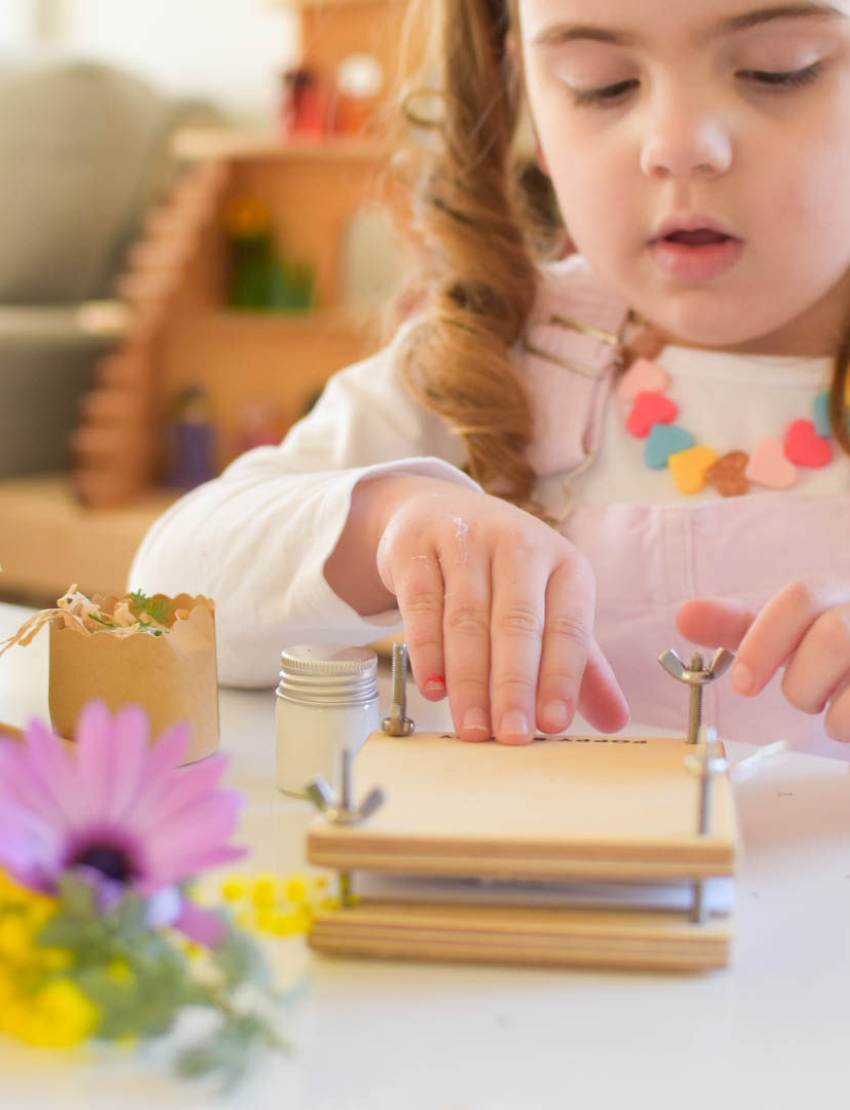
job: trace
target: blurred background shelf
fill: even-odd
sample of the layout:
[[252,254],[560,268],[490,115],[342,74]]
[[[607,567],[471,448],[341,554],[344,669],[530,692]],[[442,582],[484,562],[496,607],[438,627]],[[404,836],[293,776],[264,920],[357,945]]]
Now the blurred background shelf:
[[176,491],[150,490],[130,507],[106,511],[92,510],[80,504],[67,473],[10,479],[0,483],[0,529],[3,569],[0,579],[4,597],[43,607],[53,604],[74,581],[86,592],[123,593],[127,585],[127,576],[134,553],[149,526],[179,495]]
[[358,136],[327,136],[321,139],[280,138],[273,135],[235,132],[225,129],[198,128],[180,130],[171,141],[171,152],[178,158],[196,160],[225,158],[234,160],[259,158],[286,161],[316,161],[343,162],[347,160],[360,161],[384,162],[391,152],[391,146],[376,137]]
[[[173,472],[175,422],[206,422],[214,436],[211,469],[219,471],[254,442],[277,442],[310,408],[332,374],[376,351],[397,322],[390,311],[402,286],[407,260],[396,221],[406,204],[389,171],[392,147],[383,128],[384,110],[395,93],[400,28],[408,0],[263,0],[268,10],[289,8],[289,48],[281,35],[280,68],[272,74],[275,112],[240,127],[211,100],[165,96],[117,67],[70,62],[34,67],[22,88],[10,83],[7,99],[17,107],[0,127],[0,150],[52,151],[46,137],[69,151],[67,176],[56,176],[52,161],[36,167],[12,156],[4,218],[21,243],[6,261],[16,274],[42,276],[47,287],[40,302],[24,312],[22,291],[0,292],[0,409],[8,424],[0,440],[0,597],[49,604],[74,581],[89,592],[123,591],[133,554],[149,525],[177,496],[162,486]],[[235,277],[240,259],[232,212],[252,207],[265,214],[287,293],[273,303],[310,306],[302,310],[238,310]],[[344,117],[336,100],[323,128],[291,125],[291,78],[313,75],[324,91],[334,88],[342,65],[366,55],[386,80],[380,91],[366,96],[368,115]],[[69,280],[93,273],[91,287],[55,292],[58,261],[64,261]],[[251,422],[260,411],[268,415],[260,438]],[[44,249],[35,251],[33,229],[43,231]],[[186,397],[200,399],[187,418]]]

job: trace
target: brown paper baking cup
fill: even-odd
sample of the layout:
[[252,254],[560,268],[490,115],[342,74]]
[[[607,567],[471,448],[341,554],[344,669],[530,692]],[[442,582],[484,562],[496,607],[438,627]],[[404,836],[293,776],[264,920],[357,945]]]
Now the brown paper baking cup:
[[187,619],[175,621],[170,632],[160,636],[139,632],[125,637],[105,632],[89,634],[74,628],[62,628],[50,624],[50,646],[49,710],[53,727],[60,735],[72,739],[81,709],[92,699],[102,700],[114,711],[132,703],[141,706],[149,715],[152,740],[176,723],[187,722],[192,726],[192,740],[185,762],[194,762],[216,752],[220,742],[217,673],[213,603],[206,598],[181,595],[173,599],[155,595],[173,603],[171,612],[181,609],[191,610]]

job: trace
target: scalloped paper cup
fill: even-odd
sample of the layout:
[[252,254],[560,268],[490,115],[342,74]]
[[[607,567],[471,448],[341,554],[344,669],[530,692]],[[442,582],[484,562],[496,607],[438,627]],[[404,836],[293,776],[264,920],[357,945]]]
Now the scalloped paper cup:
[[172,603],[171,613],[181,609],[189,610],[188,618],[173,620],[170,633],[158,636],[142,632],[120,636],[105,631],[88,634],[76,628],[58,626],[54,621],[50,627],[49,707],[52,724],[60,735],[72,739],[81,709],[90,699],[103,699],[113,712],[129,704],[139,704],[149,715],[153,739],[175,724],[186,721],[192,725],[192,739],[185,763],[195,762],[217,751],[220,741],[217,671],[213,601],[201,596],[178,595],[175,599],[157,593],[154,600],[162,599]]

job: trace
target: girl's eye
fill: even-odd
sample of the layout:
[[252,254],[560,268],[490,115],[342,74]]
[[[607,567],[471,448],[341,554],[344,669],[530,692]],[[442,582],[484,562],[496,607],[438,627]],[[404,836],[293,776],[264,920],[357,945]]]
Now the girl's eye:
[[[739,71],[738,76],[754,82],[766,90],[779,92],[808,85],[817,79],[822,67],[821,62],[817,62],[800,70],[781,72],[747,70]],[[639,80],[630,79],[615,84],[596,89],[570,89],[575,105],[580,106],[595,105],[604,107],[618,104],[626,95],[639,85]]]
[[622,96],[640,83],[635,79],[630,79],[603,88],[583,90],[579,89],[570,89],[574,102],[577,106],[596,105],[608,105],[619,101]]
[[754,70],[741,71],[739,75],[752,80],[766,87],[780,91],[784,89],[800,87],[811,83],[817,78],[822,68],[820,62],[816,62],[811,65],[799,70],[783,72],[774,72]]

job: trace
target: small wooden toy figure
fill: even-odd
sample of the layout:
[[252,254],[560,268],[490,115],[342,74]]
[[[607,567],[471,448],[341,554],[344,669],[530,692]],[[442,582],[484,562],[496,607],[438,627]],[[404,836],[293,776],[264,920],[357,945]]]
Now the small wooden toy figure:
[[315,304],[315,278],[313,268],[309,263],[284,260],[279,251],[269,210],[259,198],[243,195],[232,200],[225,210],[224,223],[230,246],[231,276],[229,303],[231,308],[253,310],[308,310]]
[[238,455],[258,446],[279,444],[285,432],[284,421],[279,405],[273,399],[257,400],[243,407],[238,414],[238,428],[235,444],[235,454]]
[[175,416],[169,428],[169,467],[166,479],[168,485],[185,489],[193,488],[215,477],[217,472],[216,459],[216,435],[206,392],[193,386],[185,389],[178,395],[175,405]]
[[282,262],[278,255],[273,233],[271,216],[265,205],[258,198],[243,196],[232,201],[225,210],[224,222],[230,246],[231,266],[230,307],[242,309],[264,309],[285,305],[285,281]]
[[311,70],[304,68],[296,68],[282,73],[283,90],[280,111],[281,133],[285,139],[295,138],[321,140],[332,129],[334,100],[334,90],[329,83]]
[[380,96],[384,87],[384,72],[377,58],[365,53],[356,53],[347,56],[340,63],[335,74],[336,96],[334,116],[334,129],[336,133],[346,135],[365,135],[373,129]]

